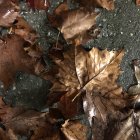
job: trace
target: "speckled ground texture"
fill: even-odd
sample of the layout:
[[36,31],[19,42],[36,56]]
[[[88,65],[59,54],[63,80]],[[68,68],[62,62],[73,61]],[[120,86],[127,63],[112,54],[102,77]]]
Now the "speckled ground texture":
[[140,59],[140,7],[136,5],[134,0],[116,0],[115,3],[115,10],[111,11],[108,11],[104,9],[101,9],[101,15],[98,17],[97,22],[97,26],[101,27],[101,32],[97,39],[92,42],[91,44],[100,48],[103,49],[107,48],[109,50],[116,50],[124,48],[125,50],[125,54],[121,64],[121,69],[124,71],[122,75],[121,74],[118,81],[121,86],[123,86],[124,90],[127,90],[132,84],[136,84],[136,80],[134,76],[133,66],[132,64],[132,60],[136,59]]
[[[94,46],[98,46],[101,50],[106,48],[110,50],[116,50],[124,48],[125,50],[125,55],[121,63],[121,67],[124,72],[120,77],[118,81],[121,86],[123,86],[124,90],[127,90],[130,85],[136,84],[136,80],[134,76],[133,66],[131,61],[135,59],[140,59],[140,7],[136,6],[134,0],[116,0],[115,5],[116,9],[112,11],[108,11],[104,9],[100,9],[101,13],[99,18],[97,20],[97,26],[101,27],[101,32],[97,39],[86,44],[86,47],[90,48]],[[28,108],[34,108],[40,110],[45,105],[45,101],[47,97],[49,86],[49,82],[35,76],[22,73],[18,73],[16,77],[16,81],[14,85],[8,90],[6,95],[3,95],[5,101],[9,104],[27,107]],[[44,51],[44,57],[46,57],[46,63],[49,63],[47,59],[47,51],[51,44],[57,40],[58,30],[52,27],[47,21],[47,16],[46,12],[42,11],[34,11],[30,9],[26,6],[24,1],[22,1],[20,7],[21,5],[21,14],[33,27],[40,35],[38,42],[43,47]],[[52,12],[52,9],[56,7],[63,0],[51,0],[52,4],[51,9],[50,7],[49,12]],[[59,37],[60,41],[65,45],[67,45],[62,36]],[[0,93],[2,94],[3,87],[1,84]],[[49,40],[46,40],[46,36],[48,36]]]
[[[13,85],[8,89],[6,94],[4,94],[3,87],[2,83],[0,83],[0,95],[2,95],[5,102],[13,106],[23,106],[24,108],[28,108],[40,110],[44,109],[45,103],[46,105],[47,96],[49,93],[50,86],[50,82],[42,79],[36,76],[18,72],[16,76],[15,84]],[[21,9],[21,13],[20,13],[33,28],[39,33],[40,37],[38,40],[38,42],[44,51],[44,58],[47,64],[47,69],[50,64],[50,63],[47,56],[47,51],[48,49],[54,41],[56,41],[58,33],[58,30],[54,28],[48,23],[47,19],[47,15],[45,11],[41,10],[33,10],[28,7],[24,0],[21,0],[20,5]],[[62,2],[62,0],[51,0],[52,5],[51,6],[49,10],[49,12],[50,12]],[[62,43],[66,44],[66,43],[61,35],[60,38],[59,38]],[[5,30],[1,30],[1,33],[6,34],[6,32]],[[45,39],[47,35],[49,39]]]

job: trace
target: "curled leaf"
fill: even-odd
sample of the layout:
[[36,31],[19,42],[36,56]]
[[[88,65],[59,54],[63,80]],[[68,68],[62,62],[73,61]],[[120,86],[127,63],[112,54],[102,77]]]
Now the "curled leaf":
[[137,85],[133,85],[128,89],[128,93],[131,95],[136,95],[140,94],[140,73],[139,60],[135,60],[134,63],[135,76],[137,81]]

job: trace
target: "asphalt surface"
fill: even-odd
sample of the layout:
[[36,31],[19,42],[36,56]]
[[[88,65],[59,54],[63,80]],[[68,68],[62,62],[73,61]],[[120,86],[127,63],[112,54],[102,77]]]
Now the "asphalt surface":
[[91,43],[89,44],[93,46],[102,49],[115,50],[119,50],[123,49],[125,50],[125,54],[122,60],[121,64],[121,68],[123,72],[120,76],[118,80],[119,84],[123,87],[124,90],[126,90],[132,85],[137,83],[137,82],[134,76],[134,72],[133,67],[132,60],[139,59],[140,59],[140,7],[136,5],[134,0],[116,0],[115,5],[115,10],[109,11],[108,11],[104,9],[100,9],[101,13],[97,20],[97,26],[101,28],[101,32],[98,36],[98,38]]

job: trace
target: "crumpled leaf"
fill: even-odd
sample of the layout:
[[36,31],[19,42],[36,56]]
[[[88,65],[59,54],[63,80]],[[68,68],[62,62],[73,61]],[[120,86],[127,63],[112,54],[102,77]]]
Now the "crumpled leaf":
[[[55,17],[52,23],[53,25],[58,27],[60,31],[63,35],[67,42],[72,43],[80,44],[89,38],[87,31],[91,29],[91,27],[95,26],[95,21],[98,14],[98,13],[94,12],[96,11],[91,12],[85,9],[81,8],[82,9],[69,10],[61,9],[61,4],[59,9],[59,6],[56,10]],[[65,5],[64,5],[66,9],[67,9]]]
[[137,80],[137,85],[133,85],[128,89],[128,93],[131,95],[136,95],[140,94],[140,73],[139,60],[135,60],[133,61],[134,63],[135,76]]
[[76,1],[81,5],[84,7],[90,8],[89,7],[93,8],[98,7],[106,8],[108,10],[113,10],[114,8],[114,0],[87,0],[89,1],[83,0],[74,0]]
[[0,20],[1,18],[0,22],[0,26],[7,27],[11,26],[12,24],[16,19],[19,14],[19,7],[14,3],[10,0],[5,0],[7,1],[3,0],[0,0]]
[[38,36],[35,30],[33,30],[33,29],[24,18],[20,17],[19,16],[16,20],[16,22],[13,26],[12,29],[11,33],[12,32],[20,36],[30,43],[33,44],[36,42]]
[[139,112],[135,112],[131,111],[133,112],[123,121],[119,127],[120,127],[118,133],[116,133],[116,137],[115,135],[114,140],[138,140],[140,137],[140,121],[139,123],[140,112],[138,111]]
[[[72,46],[67,50],[69,51],[64,52],[64,60],[58,60],[58,58],[55,62],[58,68],[59,68],[59,73],[54,77],[58,80],[55,80],[53,86],[51,90],[52,93],[58,92],[67,92],[64,96],[71,101],[71,105],[73,103],[72,100],[77,94],[86,93],[87,96],[91,96],[90,99],[89,103],[96,111],[97,118],[100,118],[101,120],[106,122],[106,118],[108,113],[113,113],[116,108],[118,110],[124,107],[126,102],[121,88],[117,85],[116,81],[119,75],[120,71],[119,64],[123,55],[123,50],[122,52],[112,51],[110,52],[106,50],[102,51],[98,50],[97,48],[93,48],[90,52],[87,52],[80,47],[76,47]],[[71,109],[75,109],[80,106],[79,105],[72,108],[68,107],[67,109],[63,109],[62,114],[67,114]],[[62,103],[65,98],[61,96],[61,98]],[[105,106],[103,105],[107,105],[107,111]],[[102,104],[102,99],[104,103]]]
[[[0,136],[1,140],[11,140],[12,138],[16,140],[18,140],[18,136],[24,136],[33,140],[44,139],[42,140],[49,139],[55,139],[60,140],[62,139],[60,133],[59,127],[55,127],[57,126],[57,118],[54,117],[56,116],[51,116],[51,114],[49,113],[43,113],[32,110],[27,110],[23,108],[13,107],[11,107],[7,105],[6,106],[2,100],[2,96],[0,99],[0,117],[2,126],[1,124],[0,127]],[[5,138],[4,136],[5,134]]]
[[68,140],[87,140],[87,127],[81,123],[79,122],[81,121],[70,121],[66,120],[64,124],[63,124],[61,129],[67,139]]
[[[23,39],[16,35],[11,35],[7,37],[0,40],[0,53],[1,51],[0,60],[0,68],[1,66],[0,73],[0,79],[3,83],[6,89],[14,80],[14,77],[16,73],[16,72],[21,71],[34,74],[40,74],[38,72],[43,70],[41,69],[44,69],[43,66],[40,62],[40,58],[39,61],[37,58],[29,56],[24,49],[24,44],[26,48],[26,43]],[[42,65],[42,67],[37,68],[37,72],[36,72],[36,66],[38,66],[39,63],[40,65]]]

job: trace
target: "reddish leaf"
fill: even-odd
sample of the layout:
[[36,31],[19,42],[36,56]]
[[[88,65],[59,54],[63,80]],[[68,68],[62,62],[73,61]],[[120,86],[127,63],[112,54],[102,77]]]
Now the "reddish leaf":
[[140,0],[136,0],[136,4],[139,5],[140,5]]
[[26,0],[30,5],[33,9],[46,10],[48,9],[49,5],[49,1],[47,0]]
[[23,39],[16,35],[11,35],[1,40],[0,41],[0,50],[1,54],[0,59],[0,68],[1,66],[0,73],[0,79],[4,84],[5,88],[7,88],[14,80],[14,75],[17,73],[15,72],[21,71],[29,73],[35,74],[35,69],[39,62],[41,61],[36,61],[36,58],[30,56],[25,52],[24,47],[25,43],[26,43]]
[[64,124],[63,124],[61,129],[67,139],[68,140],[87,140],[87,131],[88,131],[87,127],[83,125],[83,124],[78,121],[70,121],[66,120]]
[[16,22],[13,26],[12,28],[12,32],[13,32],[18,35],[22,37],[23,38],[25,38],[23,39],[29,42],[29,43],[34,44],[38,36],[35,30],[33,30],[33,29],[27,22],[24,18],[20,17],[19,16],[16,20]]
[[0,26],[8,27],[12,25],[12,24],[15,20],[19,14],[19,7],[12,2],[10,1],[12,0],[5,0],[7,1],[1,0],[0,1]]

